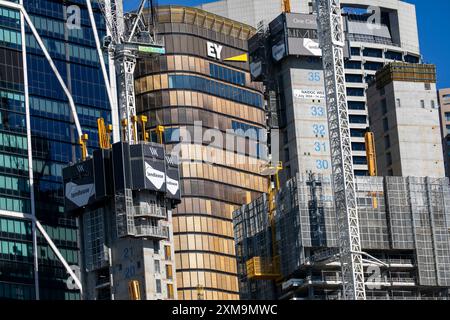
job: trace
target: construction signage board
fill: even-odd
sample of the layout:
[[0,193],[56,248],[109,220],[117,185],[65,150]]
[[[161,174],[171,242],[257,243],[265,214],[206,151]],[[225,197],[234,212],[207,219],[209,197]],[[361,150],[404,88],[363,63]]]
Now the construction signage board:
[[111,185],[106,181],[105,170],[104,154],[100,151],[92,158],[74,165],[67,167],[63,169],[63,170],[65,205],[65,211],[70,212],[84,207],[102,199],[107,195],[108,191],[107,185]]
[[310,56],[316,56],[320,57],[322,54],[317,35],[317,23],[315,15],[305,14],[296,14],[286,14],[286,33],[288,36],[288,41],[289,55]]
[[161,145],[149,143],[143,143],[130,146],[131,161],[132,181],[133,189],[142,189],[151,190],[159,192],[166,192],[165,154],[164,149]]
[[145,183],[146,189],[153,190],[161,192],[166,192],[165,160],[165,154],[164,149],[160,146],[148,144],[143,145],[144,157],[144,161]]
[[170,199],[181,200],[180,182],[179,163],[178,157],[169,154],[165,156],[166,170],[166,186],[167,192],[166,197]]
[[323,90],[309,89],[295,89],[293,90],[294,94],[294,97],[299,99],[306,100],[325,100],[325,93]]
[[181,199],[179,161],[176,156],[166,155],[164,149],[161,145],[152,143],[143,143],[132,145],[121,142],[113,145],[111,150],[96,150],[91,158],[63,169],[65,204],[65,212],[72,212],[101,201],[106,197],[111,196],[118,192],[122,192],[126,189],[137,190],[149,190],[166,194],[167,198],[178,201]]
[[138,51],[141,53],[159,54],[165,54],[166,52],[164,47],[150,46],[139,45],[138,47]]

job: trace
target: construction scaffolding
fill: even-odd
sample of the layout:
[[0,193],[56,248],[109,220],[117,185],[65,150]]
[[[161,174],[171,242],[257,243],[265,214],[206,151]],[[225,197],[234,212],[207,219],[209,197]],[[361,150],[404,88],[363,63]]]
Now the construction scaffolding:
[[390,63],[376,74],[376,80],[377,88],[380,89],[384,87],[388,84],[394,81],[419,82],[432,83],[436,83],[436,66],[429,64],[416,64],[400,62],[393,62]]
[[[271,281],[267,280],[256,280],[258,273],[262,275],[260,257],[270,258],[273,256],[272,249],[272,235],[268,212],[268,196],[264,194],[251,203],[234,212],[233,217],[236,244],[236,254],[238,262],[238,275],[239,287],[243,289],[240,293],[244,299],[254,299],[258,294],[262,294],[263,299],[274,299],[275,295],[274,291],[275,287]],[[267,267],[263,267],[263,271],[267,271]]]
[[[450,191],[448,178],[356,177],[356,189],[367,299],[448,299],[450,284]],[[234,215],[239,270],[243,272],[239,282],[242,299],[343,299],[336,220],[331,178],[318,175],[298,175],[282,188],[277,197],[276,231],[281,267],[282,281],[257,281],[247,276],[245,263],[255,257],[270,257],[271,233],[264,204],[268,199],[264,196],[236,211]]]

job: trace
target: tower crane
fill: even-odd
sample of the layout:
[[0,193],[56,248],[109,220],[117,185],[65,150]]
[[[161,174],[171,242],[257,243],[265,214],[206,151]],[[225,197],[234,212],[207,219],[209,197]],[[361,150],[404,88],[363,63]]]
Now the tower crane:
[[338,226],[338,233],[340,252],[340,259],[342,272],[343,296],[344,300],[366,300],[363,263],[356,198],[355,178],[353,168],[352,152],[350,134],[348,110],[345,81],[344,62],[344,48],[345,42],[342,17],[341,13],[340,0],[315,0],[314,4],[317,15],[319,41],[322,49],[322,54],[329,133],[335,202]]
[[[130,14],[124,15],[122,0],[96,0],[104,18],[108,32],[108,34],[103,40],[103,48],[107,50],[114,63],[117,81],[114,79],[109,80],[103,64],[102,67],[106,84],[112,93],[113,83],[117,83],[118,102],[117,111],[113,105],[112,112],[118,112],[119,116],[119,120],[122,126],[122,140],[133,144],[138,142],[138,133],[137,126],[139,122],[144,126],[146,121],[140,121],[136,114],[136,108],[134,82],[134,73],[137,61],[137,57],[141,53],[153,55],[165,53],[164,44],[156,40],[155,28],[151,29],[151,25],[155,25],[156,13],[155,0],[141,0],[138,10]],[[91,0],[86,0],[90,13],[92,26],[96,25],[92,13]],[[144,18],[144,10],[147,6],[149,10],[147,15],[151,21],[146,22]],[[145,136],[145,127],[142,130]],[[117,122],[114,126],[118,127]]]
[[[372,261],[384,266],[382,262],[362,251],[360,236],[355,181],[352,154],[344,66],[344,48],[345,44],[344,31],[340,4],[340,0],[314,0],[314,7],[317,15],[318,35],[321,48],[324,74],[324,80],[330,143],[334,193],[338,227],[339,253],[342,273],[343,299],[348,300],[366,300],[363,261],[363,256],[367,256]],[[271,268],[265,267],[261,257],[255,257],[247,261],[247,270],[248,278],[258,280],[276,279],[279,275]],[[284,13],[291,13],[290,0],[282,0],[282,8]],[[277,260],[276,246],[274,246],[273,261]],[[268,209],[273,212],[273,207]]]

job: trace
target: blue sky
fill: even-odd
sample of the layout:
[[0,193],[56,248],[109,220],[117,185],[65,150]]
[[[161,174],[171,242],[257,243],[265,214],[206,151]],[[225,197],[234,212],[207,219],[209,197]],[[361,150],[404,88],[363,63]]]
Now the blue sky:
[[[422,54],[424,58],[424,62],[436,64],[438,68],[438,88],[450,87],[450,0],[405,0],[416,5],[421,49]],[[213,2],[210,0],[158,0],[159,5],[168,4],[179,4],[191,6],[207,2]],[[136,0],[124,0],[126,11],[136,7],[140,1]],[[306,1],[304,0],[292,0],[295,1]]]

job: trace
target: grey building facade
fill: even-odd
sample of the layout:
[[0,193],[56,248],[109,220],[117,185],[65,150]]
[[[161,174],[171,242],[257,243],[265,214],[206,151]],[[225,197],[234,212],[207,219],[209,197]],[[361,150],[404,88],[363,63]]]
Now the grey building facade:
[[286,181],[297,173],[305,174],[313,172],[331,175],[331,165],[325,95],[324,91],[321,55],[317,37],[317,24],[314,16],[307,14],[282,14],[270,23],[268,28],[260,27],[257,34],[249,42],[251,72],[254,79],[265,83],[269,115],[269,125],[272,131],[271,152],[273,161],[278,160],[282,161],[284,169],[281,173],[282,182]]
[[[343,8],[346,37],[348,41],[348,54],[345,65],[349,111],[352,134],[352,141],[355,175],[367,175],[367,166],[364,135],[369,124],[366,94],[365,91],[377,71],[390,61],[421,62],[415,6],[399,0],[384,0],[375,2],[368,0],[345,0],[340,2]],[[281,4],[260,0],[248,0],[244,1],[224,0],[201,5],[203,9],[240,21],[252,24],[257,27],[260,21],[265,21],[266,26],[281,13]],[[292,12],[308,14],[312,14],[314,10],[311,1],[301,1],[292,3]],[[288,30],[291,37],[308,38],[296,28],[291,26]],[[251,8],[256,7],[259,9],[253,11],[242,8]],[[274,49],[281,50],[280,46]]]
[[436,69],[434,65],[391,63],[376,74],[376,78],[367,90],[370,124],[370,129],[374,135],[378,172],[379,176],[416,176],[445,177],[445,169],[441,138],[438,100],[436,88]]
[[443,144],[444,158],[446,169],[446,176],[450,176],[450,88],[442,89],[438,92],[440,112],[440,116]]
[[[450,239],[449,235],[450,219],[450,194],[448,178],[357,177],[357,199],[366,283],[366,292],[368,300],[405,300],[448,299],[450,284]],[[298,175],[283,187],[277,196],[276,241],[277,252],[273,253],[273,240],[270,222],[267,217],[267,197],[262,197],[234,212],[234,221],[241,299],[288,299],[307,300],[340,299],[342,287],[339,258],[335,255],[339,252],[335,210],[330,178],[318,175]],[[276,280],[269,280],[249,274],[247,264],[254,256],[266,261],[278,256],[279,264],[275,267]]]

